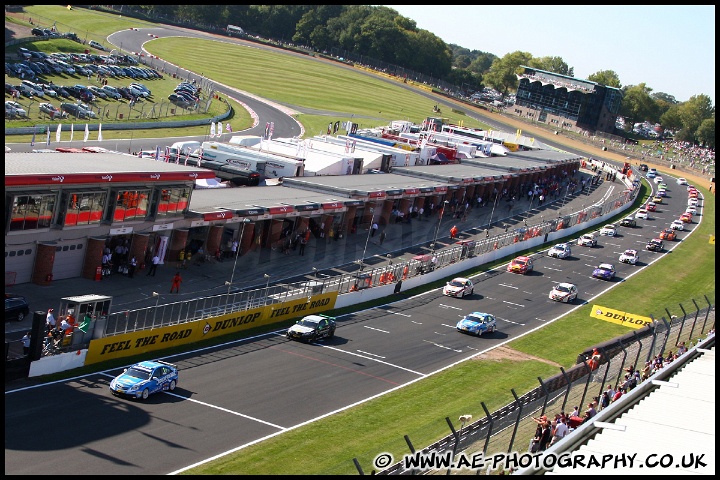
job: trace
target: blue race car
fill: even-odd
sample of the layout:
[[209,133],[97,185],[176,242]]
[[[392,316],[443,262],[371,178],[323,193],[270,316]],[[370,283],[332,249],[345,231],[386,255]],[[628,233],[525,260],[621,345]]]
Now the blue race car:
[[593,270],[592,277],[604,280],[612,280],[615,275],[615,269],[613,265],[608,263],[603,263]]
[[457,323],[456,328],[460,332],[481,336],[484,333],[492,333],[496,331],[497,327],[495,317],[486,313],[474,312],[467,315]]
[[110,384],[110,389],[113,395],[131,398],[138,398],[147,399],[149,395],[161,391],[172,391],[176,388],[178,380],[178,369],[176,365],[157,360],[155,361],[144,361],[131,366],[122,373],[113,379]]

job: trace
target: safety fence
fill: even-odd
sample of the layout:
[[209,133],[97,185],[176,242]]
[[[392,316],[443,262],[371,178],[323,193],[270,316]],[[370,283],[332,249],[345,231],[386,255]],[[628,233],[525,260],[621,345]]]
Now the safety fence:
[[619,209],[634,201],[639,188],[626,190],[604,202],[586,207],[579,211],[504,232],[491,238],[484,238],[480,231],[475,240],[465,240],[457,244],[421,255],[417,255],[407,261],[394,263],[390,261],[371,266],[365,263],[365,259],[358,261],[358,269],[354,272],[319,278],[311,274],[306,275],[307,280],[291,283],[268,283],[263,287],[255,287],[245,290],[229,285],[227,292],[207,297],[191,299],[178,302],[110,313],[105,328],[104,337],[158,327],[178,324],[290,301],[322,293],[335,292],[342,294],[390,284],[451,266],[475,256],[480,256],[510,245],[516,245],[543,236],[589,222]]
[[[674,315],[666,308],[667,318],[663,316],[658,320],[652,315],[653,322],[642,328],[579,353],[577,364],[567,370],[560,368],[560,373],[544,380],[538,377],[539,386],[519,396],[512,390],[513,402],[493,412],[489,412],[484,402],[480,402],[486,417],[473,422],[471,416],[465,414],[459,418],[460,427],[456,429],[452,420],[446,416],[449,434],[418,452],[427,458],[434,454],[438,457],[452,451],[453,459],[458,452],[469,458],[507,452],[529,452],[538,425],[534,419],[545,414],[550,421],[557,414],[563,412],[569,413],[576,405],[582,407],[603,394],[609,384],[615,390],[619,388],[624,380],[624,374],[631,370],[642,370],[644,364],[658,355],[667,355],[683,342],[687,348],[691,348],[710,331],[714,331],[715,307],[705,295],[699,305],[693,298],[694,310],[687,311],[680,303],[681,315]],[[401,460],[376,473],[390,475],[429,473],[459,473],[459,469],[436,470],[408,468]],[[598,365],[592,364],[591,353],[596,347],[601,354],[601,359]],[[404,436],[409,449],[407,455],[416,453],[409,435]],[[391,450],[381,445],[374,445],[372,452],[387,452]],[[356,457],[353,461],[359,472],[363,473],[362,466]],[[373,458],[373,454],[368,451],[364,458]],[[672,361],[665,364],[665,369]]]

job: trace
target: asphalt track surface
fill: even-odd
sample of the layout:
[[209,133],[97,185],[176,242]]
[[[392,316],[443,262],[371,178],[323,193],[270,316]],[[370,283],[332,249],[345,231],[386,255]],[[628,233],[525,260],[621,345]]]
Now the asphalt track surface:
[[[339,317],[335,338],[307,344],[287,340],[282,330],[168,358],[180,368],[180,380],[175,392],[159,393],[142,402],[116,398],[109,393],[109,382],[121,370],[117,369],[5,393],[6,474],[169,474],[237,448],[322,417],[413,382],[540,327],[589,301],[671,252],[698,225],[694,222],[660,253],[645,251],[645,244],[686,209],[686,190],[669,180],[670,194],[658,210],[635,228],[621,228],[617,237],[600,237],[596,248],[573,246],[573,257],[563,260],[547,257],[544,252],[535,254],[535,270],[526,276],[506,272],[502,266],[474,277],[475,287],[472,297],[449,298],[436,289],[408,299]],[[498,331],[480,338],[456,332],[455,324],[462,316],[473,311],[486,311],[498,317]],[[580,298],[572,304],[555,303],[547,298],[554,283],[567,281],[577,284]],[[614,281],[591,279],[592,268],[603,261],[615,264],[618,273]],[[628,247],[640,250],[638,265],[620,264],[617,257]]]
[[[286,340],[281,331],[167,358],[181,368],[180,380],[176,391],[157,394],[142,403],[112,397],[108,387],[118,369],[5,393],[6,474],[164,474],[174,472],[217,455],[308,422],[415,381],[542,326],[599,295],[672,250],[658,254],[644,249],[644,244],[686,209],[686,190],[669,179],[670,195],[659,211],[633,229],[620,228],[618,237],[600,237],[598,248],[573,247],[573,257],[564,261],[535,254],[535,271],[527,276],[508,273],[501,268],[487,271],[473,278],[476,284],[473,296],[460,299],[444,297],[438,289],[409,299],[338,318],[336,337],[310,345]],[[456,332],[455,325],[464,314],[483,310],[498,317],[498,332],[478,338]],[[581,295],[574,305],[554,303],[547,296],[554,283],[568,281],[577,284]],[[609,282],[591,279],[592,268],[601,261],[616,264],[617,278]],[[618,255],[627,248],[640,249],[640,262],[635,266],[618,263]],[[278,125],[283,110],[270,108],[265,114]],[[679,242],[664,242],[670,250],[691,232],[678,232]],[[257,113],[266,104],[258,100]]]

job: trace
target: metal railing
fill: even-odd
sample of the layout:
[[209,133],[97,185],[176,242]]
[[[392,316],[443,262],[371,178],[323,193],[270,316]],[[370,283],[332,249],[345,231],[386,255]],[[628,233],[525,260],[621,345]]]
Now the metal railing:
[[[462,452],[467,457],[482,453],[484,455],[511,451],[528,452],[538,424],[532,418],[546,415],[551,420],[555,413],[567,412],[575,406],[582,406],[601,396],[609,384],[616,390],[624,379],[623,375],[630,366],[635,370],[640,370],[643,364],[659,354],[667,354],[683,341],[689,349],[710,331],[714,331],[715,307],[705,295],[705,305],[701,306],[693,299],[694,310],[688,311],[680,304],[683,315],[672,315],[665,309],[671,319],[660,317],[651,324],[610,341],[596,346],[602,355],[600,365],[593,370],[589,361],[592,347],[578,354],[578,363],[566,371],[562,367],[559,374],[543,380],[538,377],[539,386],[519,396],[512,390],[515,401],[491,413],[486,409],[485,402],[480,402],[486,417],[471,423],[462,425],[457,431],[451,420],[446,418],[451,433],[420,451],[427,456],[452,451],[454,455]],[[422,472],[406,468],[402,461],[391,465],[377,474],[393,475],[425,473],[435,473],[428,470]],[[362,474],[361,466],[355,457],[354,464]],[[411,439],[405,434],[405,441],[411,446]],[[379,445],[377,452],[386,451]],[[412,448],[407,454],[416,452]]]
[[586,207],[579,211],[504,232],[491,238],[482,238],[481,230],[477,230],[478,239],[464,245],[454,245],[423,255],[419,255],[407,261],[380,263],[373,266],[363,261],[360,269],[354,272],[319,278],[308,274],[307,280],[291,283],[276,283],[244,290],[229,288],[228,292],[207,297],[191,299],[168,304],[109,313],[105,328],[104,337],[136,331],[189,322],[220,315],[229,314],[267,305],[280,303],[327,292],[349,293],[359,290],[390,284],[450,266],[474,256],[480,256],[510,245],[516,245],[532,239],[588,222],[619,209],[634,201],[640,188],[633,188],[625,191],[601,203]]

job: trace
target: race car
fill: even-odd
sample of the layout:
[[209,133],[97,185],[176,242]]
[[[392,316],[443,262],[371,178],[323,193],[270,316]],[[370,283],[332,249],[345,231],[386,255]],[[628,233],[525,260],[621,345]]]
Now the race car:
[[617,234],[616,228],[614,224],[608,224],[601,228],[599,232],[600,235],[613,237]]
[[692,215],[693,215],[697,214],[697,210],[696,206],[692,205],[688,205],[688,206],[685,213],[689,213]]
[[666,191],[667,190],[662,189],[658,190],[658,191],[656,195],[659,197],[663,197],[662,198],[666,197]]
[[676,180],[677,184],[682,185],[687,185],[687,180],[685,178],[681,177]]
[[674,230],[680,230],[680,231],[684,230],[684,222],[681,220],[675,220],[670,224],[670,228]]
[[637,211],[635,215],[636,219],[648,219],[648,211],[644,209],[641,209]]
[[570,283],[566,283],[562,282],[555,285],[549,294],[549,298],[554,301],[569,303],[576,299],[578,294],[578,290],[575,284]]
[[656,212],[657,208],[657,204],[654,202],[649,202],[646,206],[646,210],[650,212]]
[[548,252],[548,256],[556,258],[569,258],[571,255],[571,248],[569,244],[565,243],[555,244],[552,248],[550,248]]
[[667,228],[669,229],[665,229],[659,234],[659,238],[662,240],[675,241],[676,237],[677,236],[675,232],[672,228]]
[[457,277],[447,283],[443,288],[443,294],[447,296],[458,297],[462,298],[467,295],[472,295],[474,289],[473,282],[469,279],[462,277]]
[[663,203],[663,199],[661,196],[657,195],[656,195],[652,198],[652,202],[653,202],[656,204],[661,204]]
[[608,263],[601,263],[593,270],[592,277],[595,278],[605,280],[612,280],[615,275],[615,269],[613,265]]
[[650,251],[658,252],[662,252],[664,248],[664,244],[661,238],[655,238],[651,240],[646,244],[646,249]]
[[124,370],[124,372],[114,378],[110,383],[110,390],[113,395],[131,398],[146,400],[151,394],[162,391],[174,391],[178,382],[178,369],[176,365],[164,362],[159,360],[153,361],[145,361],[137,363]]
[[688,201],[688,206],[698,206],[699,204],[699,200],[696,198],[689,198]]
[[619,260],[622,263],[626,263],[630,264],[635,265],[639,257],[638,251],[634,249],[627,249],[620,255]]
[[577,240],[577,244],[580,246],[584,246],[593,247],[597,245],[597,241],[593,234],[584,234]]
[[485,333],[494,333],[497,329],[497,324],[494,316],[483,312],[472,312],[460,320],[456,325],[457,330],[460,332],[480,336]]
[[631,227],[635,227],[636,225],[636,219],[631,216],[622,219],[620,223],[620,226]]
[[528,273],[533,270],[533,262],[531,258],[527,256],[518,256],[509,263],[507,268],[507,272],[524,274]]
[[286,333],[286,338],[294,340],[298,340],[306,343],[315,341],[321,338],[333,338],[336,328],[336,322],[334,318],[325,315],[317,314],[312,314],[304,317],[288,329]]
[[689,211],[690,206],[687,211],[680,216],[679,220],[684,223],[692,223],[693,213]]

